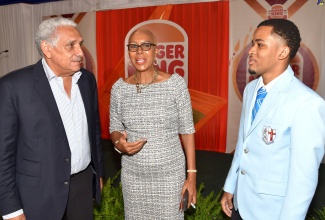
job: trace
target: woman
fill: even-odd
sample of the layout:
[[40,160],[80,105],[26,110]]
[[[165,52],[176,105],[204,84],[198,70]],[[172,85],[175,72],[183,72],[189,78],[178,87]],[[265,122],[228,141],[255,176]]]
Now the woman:
[[[125,214],[125,219],[184,219],[183,207],[181,201],[186,189],[188,193],[188,200],[187,207],[196,203],[196,176],[194,130],[191,102],[187,87],[182,77],[177,74],[172,75],[158,70],[154,67],[158,50],[156,38],[148,29],[137,29],[129,37],[128,51],[130,63],[136,69],[136,73],[124,80],[120,79],[113,85],[111,93],[110,114],[110,128],[111,138],[118,152],[123,153],[122,160],[122,171],[121,175]],[[181,134],[183,144],[187,160],[186,164],[183,149],[178,135]],[[187,166],[187,178],[185,181],[185,165]]]

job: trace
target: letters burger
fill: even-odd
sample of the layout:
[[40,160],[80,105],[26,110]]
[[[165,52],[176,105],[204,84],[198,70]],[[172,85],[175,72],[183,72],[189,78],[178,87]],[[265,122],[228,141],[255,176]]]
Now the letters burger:
[[[132,28],[128,33],[125,39],[125,45],[127,45],[127,40],[129,36],[135,29],[140,28],[144,28],[148,29],[153,32],[157,39],[157,44],[158,52],[156,57],[158,62],[157,68],[163,71],[167,72],[171,74],[176,73],[180,75],[184,78],[187,83],[188,79],[188,37],[184,29],[177,24],[173,22],[166,20],[149,20],[144,22],[140,23]],[[126,64],[125,73],[126,77],[133,74],[135,71],[131,65],[130,66],[126,60]],[[125,52],[125,57],[129,57],[127,55],[128,52],[126,47]]]

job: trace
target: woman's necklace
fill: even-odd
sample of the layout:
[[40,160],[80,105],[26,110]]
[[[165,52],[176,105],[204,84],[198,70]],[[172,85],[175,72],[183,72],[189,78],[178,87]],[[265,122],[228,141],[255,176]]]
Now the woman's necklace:
[[153,77],[152,81],[148,83],[142,84],[139,83],[138,70],[135,74],[134,78],[136,85],[137,93],[141,93],[141,90],[146,88],[152,84],[153,83],[154,83],[158,76],[158,72],[159,73],[157,69],[154,69]]

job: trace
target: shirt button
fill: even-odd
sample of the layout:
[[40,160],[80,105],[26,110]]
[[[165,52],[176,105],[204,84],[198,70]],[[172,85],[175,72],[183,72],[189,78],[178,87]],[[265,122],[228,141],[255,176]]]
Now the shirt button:
[[243,170],[241,170],[241,174],[244,175],[247,173]]
[[245,155],[246,154],[249,152],[248,148],[245,148],[244,151]]

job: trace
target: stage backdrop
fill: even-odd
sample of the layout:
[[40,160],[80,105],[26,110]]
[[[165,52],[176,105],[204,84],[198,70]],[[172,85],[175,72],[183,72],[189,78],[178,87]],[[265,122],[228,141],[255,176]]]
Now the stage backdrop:
[[119,77],[125,78],[128,59],[125,55],[126,45],[126,38],[130,30],[136,26],[147,26],[156,34],[160,51],[158,56],[159,62],[159,68],[172,74],[177,73],[183,76],[187,82],[191,97],[196,131],[196,148],[205,150],[226,152],[226,144],[227,109],[228,89],[228,75],[229,4],[228,0],[216,2],[183,4],[114,10],[96,12],[96,39],[98,67],[97,75],[99,90],[99,96],[102,136],[104,138],[109,138],[109,111],[110,91],[113,84]]
[[299,27],[302,38],[302,43],[297,55],[291,63],[297,77],[324,98],[325,96],[325,82],[324,78],[325,72],[324,66],[325,38],[325,6],[318,5],[316,0],[269,0],[265,1],[259,0],[238,0],[236,1],[230,1],[230,33],[229,74],[228,125],[227,152],[232,152],[235,148],[242,104],[242,97],[244,88],[248,82],[253,79],[247,71],[247,65],[248,51],[251,46],[251,42],[252,36],[257,25],[263,20],[271,18],[284,18],[292,21]]
[[[224,152],[233,152],[236,146],[240,114],[242,106],[242,95],[244,87],[252,79],[247,72],[247,54],[253,33],[258,23],[269,18],[283,18],[290,19],[299,26],[302,37],[302,44],[297,56],[292,63],[297,77],[323,97],[325,97],[325,67],[323,63],[325,48],[325,6],[317,4],[318,0],[276,0],[234,0],[229,2],[225,1],[170,5],[72,14],[68,15],[56,15],[69,17],[77,22],[85,39],[84,50],[86,57],[84,65],[88,69],[94,72],[98,80],[100,105],[102,137],[109,139],[109,103],[111,86],[118,78],[126,76],[127,64],[125,60],[126,40],[127,35],[132,28],[150,23],[168,23],[184,35],[183,42],[170,41],[165,39],[171,33],[163,34],[154,31],[158,36],[162,51],[160,55],[160,68],[172,73],[176,72],[184,76],[190,90],[196,131],[196,149]],[[174,49],[181,45],[183,58],[172,69],[170,64],[173,60],[173,56],[178,59]]]

